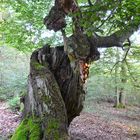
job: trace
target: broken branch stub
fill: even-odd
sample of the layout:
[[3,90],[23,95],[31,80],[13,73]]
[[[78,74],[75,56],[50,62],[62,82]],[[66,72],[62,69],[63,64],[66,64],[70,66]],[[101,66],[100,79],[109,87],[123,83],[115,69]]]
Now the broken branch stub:
[[62,8],[61,10],[59,7],[53,6],[49,13],[49,15],[44,18],[44,23],[47,28],[47,29],[52,30],[56,31],[55,32],[62,29],[62,28],[66,27],[65,14],[65,13]]

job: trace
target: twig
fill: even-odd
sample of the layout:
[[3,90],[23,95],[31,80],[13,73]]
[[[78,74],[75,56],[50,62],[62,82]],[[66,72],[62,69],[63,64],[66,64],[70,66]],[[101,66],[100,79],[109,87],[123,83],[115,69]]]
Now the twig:
[[[121,61],[117,61],[112,68],[110,73],[112,73],[113,69],[115,68],[118,63],[121,63],[125,61],[126,63],[126,58],[129,52],[131,45],[131,41],[128,39],[127,38],[129,48],[127,49],[123,59]],[[124,45],[123,44],[123,46],[124,46]],[[124,49],[123,48],[123,50],[124,50]]]
[[63,38],[64,47],[64,51],[68,50],[67,49],[67,39],[66,34],[64,29],[61,29],[62,34]]
[[137,81],[132,74],[130,70],[130,68],[127,61],[125,59],[125,63],[127,67],[129,73],[132,80],[133,81]]
[[140,86],[138,85],[136,85],[137,80],[133,75],[130,70],[130,69],[129,65],[127,61],[125,61],[127,67],[131,80],[132,83],[134,87],[140,88]]
[[92,0],[88,0],[88,2],[89,6],[93,6],[92,2],[90,1]]
[[96,29],[96,30],[103,26],[106,21],[110,19],[109,18],[113,15],[115,10],[116,10],[116,8],[112,10],[108,17],[104,20],[103,21]]
[[121,61],[117,61],[113,66],[110,72],[111,74],[113,70],[115,68],[118,63],[123,62]]

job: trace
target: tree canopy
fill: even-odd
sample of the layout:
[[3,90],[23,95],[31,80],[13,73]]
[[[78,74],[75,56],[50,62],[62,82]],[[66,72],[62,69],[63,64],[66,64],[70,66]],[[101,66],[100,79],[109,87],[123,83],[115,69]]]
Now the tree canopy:
[[[84,32],[90,36],[95,36],[100,42],[97,47],[123,46],[122,43],[133,34],[134,31],[138,30],[140,22],[140,1],[138,0],[132,1],[134,0],[95,0],[78,0],[78,5],[80,9],[80,13],[78,12],[74,14],[80,14],[83,16],[80,20],[80,25],[84,30]],[[53,32],[46,31],[45,27],[43,25],[43,19],[48,13],[54,2],[55,1],[45,0],[40,1],[36,0],[28,0],[30,1],[24,0],[18,1],[10,0],[1,1],[1,8],[0,6],[1,11],[0,28],[0,34],[2,41],[8,44],[13,47],[15,47],[23,51],[31,51],[35,48],[41,47],[44,43],[56,44],[56,41],[53,40],[57,38],[57,42],[62,42],[62,37],[60,33],[57,35]],[[71,13],[66,16],[67,23],[66,32],[68,36],[72,33],[73,25],[71,18],[74,15]],[[106,40],[110,40],[108,45]]]

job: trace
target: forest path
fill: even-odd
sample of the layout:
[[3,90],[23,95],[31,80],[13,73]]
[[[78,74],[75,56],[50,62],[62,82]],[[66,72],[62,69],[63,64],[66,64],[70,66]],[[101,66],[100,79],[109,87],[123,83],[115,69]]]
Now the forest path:
[[140,133],[136,131],[139,130],[137,129],[139,128],[134,126],[120,122],[112,120],[112,122],[110,119],[108,120],[105,119],[100,116],[96,116],[90,113],[81,113],[81,115],[73,120],[73,121],[70,128],[70,135],[72,136],[72,140],[140,140]]
[[[116,113],[118,113],[122,111],[113,112],[110,110],[114,110],[113,108],[109,108],[107,105],[109,104],[102,103],[103,106],[108,108],[110,112],[108,112],[108,118],[102,115],[99,114],[100,110],[96,112],[98,112],[99,113],[94,112],[92,113],[82,112],[80,116],[76,117],[71,124],[69,131],[70,134],[72,138],[71,140],[140,140],[140,128],[138,128],[139,124],[139,122],[137,126],[133,125],[130,125],[132,121],[133,120],[129,119],[130,123],[128,123],[126,122],[126,118],[122,118],[118,120],[116,119],[111,119],[116,117]],[[10,110],[8,106],[5,102],[1,101],[0,102],[0,140],[7,140],[11,139],[6,137],[8,136],[9,137],[14,131],[15,129],[18,125],[20,121],[20,115]],[[111,112],[114,114],[114,117],[112,116]],[[100,109],[102,108],[100,103]],[[104,107],[104,111],[108,111],[105,109]],[[95,104],[94,107],[95,109]],[[102,112],[103,114],[103,109]]]
[[[71,126],[71,134],[77,136],[75,135],[83,134],[80,136],[83,136],[82,140],[140,140],[140,106],[133,106],[135,105],[128,106],[127,104],[126,108],[122,109],[114,108],[114,100],[107,99],[107,100],[103,98],[94,100],[86,101],[85,104],[85,108],[79,117],[75,118]],[[73,139],[76,140],[76,139],[77,138]]]
[[0,101],[0,140],[7,140],[7,138],[4,138],[11,135],[14,131],[17,126],[18,126],[19,122],[20,119],[19,114],[16,113],[10,110],[7,104],[8,103],[3,102],[5,101]]

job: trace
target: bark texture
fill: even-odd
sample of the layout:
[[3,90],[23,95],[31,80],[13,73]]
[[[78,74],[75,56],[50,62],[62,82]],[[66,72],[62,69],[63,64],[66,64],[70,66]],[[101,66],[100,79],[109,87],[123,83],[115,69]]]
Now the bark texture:
[[126,104],[125,97],[126,96],[125,93],[125,85],[127,82],[127,74],[126,76],[127,70],[124,62],[122,62],[121,67],[121,72],[120,70],[121,77],[121,81],[122,85],[121,86],[117,92],[117,101],[115,106],[118,108],[125,108]]
[[[69,59],[62,46],[54,48],[49,48],[51,47],[47,45],[42,48],[35,51],[31,56],[30,71],[28,82],[28,94],[26,95],[24,105],[25,105],[24,112],[24,118],[28,118],[35,117],[39,119],[40,123],[40,139],[47,140],[47,139],[51,140],[60,139],[58,138],[64,139],[68,139],[67,129],[72,119],[76,117],[81,111],[83,107],[83,103],[85,95],[85,91],[83,89],[83,83],[80,76],[80,66],[78,61],[73,62],[72,66]],[[29,133],[28,137],[30,137],[30,129]],[[14,140],[18,138],[14,136]]]

